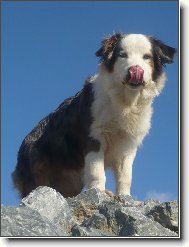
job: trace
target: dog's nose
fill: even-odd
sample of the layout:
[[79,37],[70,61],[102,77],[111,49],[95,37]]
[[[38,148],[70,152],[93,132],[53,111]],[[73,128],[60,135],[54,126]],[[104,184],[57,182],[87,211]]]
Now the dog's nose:
[[129,82],[131,82],[137,84],[143,83],[143,79],[144,71],[140,66],[136,65],[135,66],[131,66],[128,71],[130,76]]

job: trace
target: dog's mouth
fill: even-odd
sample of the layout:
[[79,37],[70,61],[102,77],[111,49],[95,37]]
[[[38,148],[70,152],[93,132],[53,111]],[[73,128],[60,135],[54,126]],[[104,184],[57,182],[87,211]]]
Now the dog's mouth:
[[144,70],[139,66],[133,66],[129,68],[126,78],[123,82],[123,84],[126,84],[133,88],[138,88],[140,86],[144,86],[145,84],[143,77],[144,73]]

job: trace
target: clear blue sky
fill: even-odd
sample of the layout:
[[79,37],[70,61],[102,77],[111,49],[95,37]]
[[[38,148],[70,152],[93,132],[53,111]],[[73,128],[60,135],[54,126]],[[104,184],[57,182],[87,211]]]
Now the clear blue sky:
[[[94,55],[99,46],[101,39],[114,31],[121,31],[127,33],[141,33],[153,35],[171,46],[178,48],[178,11],[177,2],[94,2],[23,2],[2,2],[2,149],[1,176],[2,204],[7,205],[18,205],[19,201],[16,191],[12,188],[11,173],[15,168],[18,150],[23,139],[41,119],[53,110],[66,98],[73,95],[82,88],[85,78],[97,72],[98,59]],[[150,196],[164,200],[176,199],[178,195],[178,55],[174,64],[168,65],[166,70],[168,79],[164,90],[154,103],[154,112],[150,134],[146,137],[134,161],[133,172],[132,195],[136,198],[142,200]],[[115,192],[115,185],[112,174],[107,172],[107,187]]]

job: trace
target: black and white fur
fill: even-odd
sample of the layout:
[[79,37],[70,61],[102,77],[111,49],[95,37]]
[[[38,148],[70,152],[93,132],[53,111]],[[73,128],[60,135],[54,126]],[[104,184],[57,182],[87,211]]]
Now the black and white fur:
[[[12,175],[14,183],[20,192],[22,198],[38,186],[43,185],[49,186],[57,190],[65,197],[74,196],[81,192],[84,186],[88,188],[96,187],[103,191],[105,190],[105,168],[112,167],[116,180],[116,194],[130,195],[130,191],[132,178],[132,166],[138,148],[149,131],[151,125],[152,109],[152,103],[155,96],[158,96],[162,89],[166,78],[163,69],[164,65],[173,62],[173,58],[175,53],[175,49],[168,46],[153,37],[140,34],[132,34],[126,35],[117,33],[101,41],[103,42],[96,54],[101,60],[98,73],[94,76],[87,80],[82,90],[73,97],[65,100],[57,109],[42,120],[25,138],[20,148],[18,155],[18,160],[16,168]],[[129,68],[136,65],[140,66],[144,70],[143,84],[133,84],[129,82],[128,77]]]

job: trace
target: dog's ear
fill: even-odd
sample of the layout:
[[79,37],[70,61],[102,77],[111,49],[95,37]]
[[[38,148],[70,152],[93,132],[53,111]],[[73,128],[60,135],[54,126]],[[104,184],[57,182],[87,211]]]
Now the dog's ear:
[[104,62],[105,61],[110,60],[113,54],[114,48],[115,48],[117,43],[119,42],[117,41],[120,41],[123,36],[121,33],[116,33],[111,36],[104,39],[103,40],[101,43],[101,48],[96,52],[96,56],[101,58],[99,59]]
[[151,37],[151,39],[153,46],[155,54],[157,55],[159,60],[162,65],[173,63],[173,59],[176,52],[176,49],[166,45],[161,41],[157,39]]

